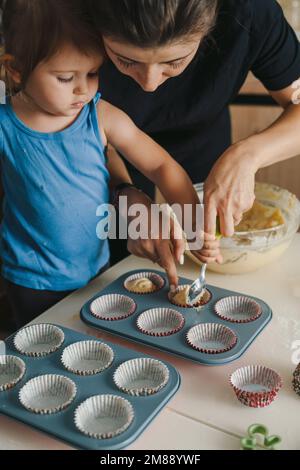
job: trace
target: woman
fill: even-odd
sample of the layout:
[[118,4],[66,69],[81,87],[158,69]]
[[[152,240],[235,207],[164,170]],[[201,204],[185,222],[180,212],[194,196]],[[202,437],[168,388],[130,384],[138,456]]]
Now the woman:
[[[221,231],[224,236],[231,236],[243,215],[253,204],[255,174],[259,169],[299,154],[300,136],[300,107],[293,103],[294,92],[293,83],[300,77],[300,47],[295,34],[285,19],[281,8],[276,0],[159,0],[89,0],[90,10],[95,23],[102,36],[109,60],[101,71],[101,90],[104,98],[122,109],[133,118],[137,125],[168,150],[172,155],[187,171],[194,182],[205,181],[205,228],[210,235],[215,233],[216,214],[220,217]],[[282,115],[271,127],[236,144],[231,146],[230,133],[230,122],[228,106],[240,89],[250,70],[265,86],[271,95],[284,110]],[[137,173],[132,171],[132,176],[137,185],[145,189],[147,184]],[[150,253],[148,248],[142,245],[138,254],[146,256]]]

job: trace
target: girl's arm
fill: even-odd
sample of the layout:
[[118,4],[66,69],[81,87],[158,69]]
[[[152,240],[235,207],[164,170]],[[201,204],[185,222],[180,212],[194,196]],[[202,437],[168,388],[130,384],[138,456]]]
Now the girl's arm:
[[118,154],[114,148],[110,145],[108,145],[107,156],[107,167],[109,171],[110,175],[110,188],[112,192],[116,186],[123,183],[127,183],[131,184],[132,180],[129,174],[125,164],[121,157]]
[[120,152],[125,158],[158,187],[169,204],[179,203],[182,207],[186,204],[192,204],[194,209],[199,202],[197,194],[187,174],[179,164],[160,146],[144,133],[138,129],[132,121],[125,113],[106,102],[102,100],[98,105],[99,121],[102,125],[102,132],[105,136],[107,142]]

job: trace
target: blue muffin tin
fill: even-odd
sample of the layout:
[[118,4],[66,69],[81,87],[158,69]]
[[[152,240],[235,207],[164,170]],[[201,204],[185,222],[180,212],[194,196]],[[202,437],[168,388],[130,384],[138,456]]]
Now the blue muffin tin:
[[[107,369],[93,376],[80,376],[66,370],[60,360],[64,348],[75,342],[87,340],[95,340],[97,339],[57,325],[65,333],[65,339],[60,349],[47,356],[39,358],[34,358],[23,355],[16,350],[13,344],[13,335],[6,340],[6,354],[19,357],[25,362],[26,370],[24,377],[15,387],[7,391],[0,392],[0,413],[18,420],[65,442],[78,449],[99,450],[110,450],[121,449],[130,445],[143,431],[153,419],[164,407],[178,389],[180,384],[180,376],[175,368],[166,362],[162,361],[169,369],[169,380],[165,387],[153,395],[134,397],[120,391],[113,382],[113,375],[118,366],[128,360],[143,357],[150,357],[143,354],[134,352],[128,349],[105,341],[114,351],[114,359],[112,365]],[[86,436],[77,429],[74,423],[74,413],[77,407],[88,398],[100,394],[111,394],[123,397],[130,402],[134,410],[134,420],[126,431],[113,438],[100,440]],[[43,374],[56,374],[63,375],[71,379],[77,385],[77,394],[70,406],[64,410],[50,415],[39,415],[26,410],[19,401],[18,395],[21,388],[32,378]]]
[[[208,285],[207,289],[213,294],[211,300],[198,311],[193,308],[181,308],[170,303],[168,297],[168,286],[166,275],[160,271],[150,270],[136,270],[123,275],[101,291],[85,304],[81,310],[81,319],[88,325],[131,340],[148,345],[204,365],[219,365],[233,361],[242,355],[272,318],[272,311],[266,303],[256,297],[246,296],[258,302],[262,309],[262,313],[258,319],[247,323],[235,323],[223,320],[214,313],[214,306],[217,301],[224,297],[243,294]],[[212,354],[202,353],[189,346],[186,340],[186,335],[190,328],[200,323],[218,323],[228,326],[237,336],[237,343],[232,349],[224,353]],[[185,319],[185,324],[182,330],[170,336],[160,337],[150,336],[139,331],[136,325],[138,316],[146,310],[158,307],[166,307],[174,309],[182,313]],[[134,300],[137,307],[133,315],[124,319],[115,321],[108,321],[98,319],[90,313],[90,306],[93,301],[100,296],[113,293],[126,295]],[[125,289],[124,282],[128,277],[139,272],[159,274],[165,281],[164,287],[160,290],[151,294],[134,294]],[[191,284],[191,279],[180,278],[179,285]]]

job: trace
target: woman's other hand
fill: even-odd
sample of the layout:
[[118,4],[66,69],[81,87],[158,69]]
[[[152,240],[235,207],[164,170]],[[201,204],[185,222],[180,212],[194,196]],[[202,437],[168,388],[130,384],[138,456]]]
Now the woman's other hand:
[[220,222],[220,231],[223,236],[230,237],[234,234],[234,227],[239,224],[245,212],[249,210],[253,205],[255,198],[254,190],[255,184],[255,176],[257,169],[253,153],[245,141],[231,146],[217,161],[213,167],[205,183],[204,196],[204,210],[205,232],[209,234],[215,234],[216,228],[216,217],[219,216]]

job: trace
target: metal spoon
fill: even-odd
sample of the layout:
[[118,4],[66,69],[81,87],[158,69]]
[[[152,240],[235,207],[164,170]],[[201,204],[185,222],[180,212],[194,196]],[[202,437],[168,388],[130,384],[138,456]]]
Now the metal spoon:
[[[202,293],[203,293],[206,286],[206,276],[205,278],[206,273],[207,263],[203,263],[205,264],[202,264],[199,276],[191,285],[187,293],[187,303],[193,306],[193,305],[197,304]],[[220,223],[219,216],[217,216],[216,223],[216,239],[220,239],[222,237],[220,229]]]
[[202,264],[199,277],[193,282],[189,288],[187,295],[187,303],[191,305],[193,305],[197,303],[200,297],[206,286],[206,280],[205,276],[207,265],[205,262],[204,264]]

